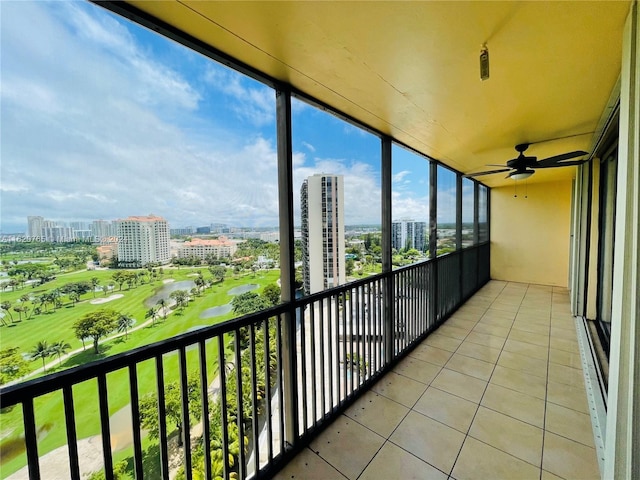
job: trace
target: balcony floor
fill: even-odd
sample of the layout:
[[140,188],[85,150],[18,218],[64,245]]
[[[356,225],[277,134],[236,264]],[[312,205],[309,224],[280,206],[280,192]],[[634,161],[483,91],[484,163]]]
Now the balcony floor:
[[278,479],[457,479],[600,479],[574,321],[569,310],[568,291],[563,288],[491,281],[467,302],[393,370],[381,379],[278,474]]

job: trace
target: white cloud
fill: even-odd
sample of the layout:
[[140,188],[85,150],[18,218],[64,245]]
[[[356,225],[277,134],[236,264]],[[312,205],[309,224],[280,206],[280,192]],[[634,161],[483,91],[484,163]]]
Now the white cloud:
[[[392,180],[395,183],[399,183],[403,181],[406,176],[411,174],[411,171],[405,170],[404,170],[393,175]],[[405,183],[407,183],[406,180]]]
[[302,144],[305,147],[310,151],[312,152],[316,152],[316,148],[311,144],[303,141]]

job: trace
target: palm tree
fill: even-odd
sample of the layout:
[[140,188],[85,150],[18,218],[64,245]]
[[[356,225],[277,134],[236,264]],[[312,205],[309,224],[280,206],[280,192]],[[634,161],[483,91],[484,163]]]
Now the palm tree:
[[9,316],[11,320],[12,324],[13,322],[13,318],[11,313],[10,310],[12,307],[12,303],[9,301],[3,301],[0,305],[1,309],[5,311]]
[[155,325],[155,319],[156,321],[158,311],[157,310],[155,307],[151,307],[145,314],[145,318],[151,318],[152,320],[152,325]]
[[79,298],[80,298],[80,294],[79,293],[74,291],[69,293],[68,296],[74,307]]
[[99,285],[100,281],[97,277],[93,277],[91,278],[91,282],[93,293],[93,297],[95,298],[96,291],[96,287]]
[[45,358],[49,357],[51,354],[50,346],[48,345],[46,341],[39,341],[32,349],[29,353],[32,361],[38,358],[42,359],[43,367],[43,371],[47,372],[46,371],[45,364]]
[[125,335],[125,340],[127,339],[128,333],[128,329],[135,324],[135,320],[127,315],[125,314],[120,314],[117,320],[117,329],[119,333],[124,331]]
[[158,305],[162,311],[163,315],[163,317],[166,321],[166,308],[167,302],[165,298],[161,298],[157,301],[156,305]]
[[71,345],[65,341],[61,340],[52,344],[49,349],[51,355],[57,355],[59,361],[59,365],[61,365],[61,355],[65,354],[71,347]]

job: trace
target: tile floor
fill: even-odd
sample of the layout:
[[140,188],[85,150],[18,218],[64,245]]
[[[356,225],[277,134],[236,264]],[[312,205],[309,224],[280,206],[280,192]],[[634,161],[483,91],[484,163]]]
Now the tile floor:
[[456,479],[600,479],[587,403],[574,321],[570,314],[568,292],[563,288],[491,281],[394,369],[380,380],[278,474],[278,479]]

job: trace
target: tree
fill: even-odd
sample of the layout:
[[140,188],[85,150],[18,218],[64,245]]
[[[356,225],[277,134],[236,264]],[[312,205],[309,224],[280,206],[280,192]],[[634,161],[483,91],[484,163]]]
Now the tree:
[[61,355],[64,355],[70,348],[71,350],[71,345],[65,341],[61,340],[52,344],[50,347],[50,355],[57,355],[59,361],[59,365],[61,365]]
[[13,324],[13,318],[11,313],[10,310],[12,307],[12,305],[10,301],[3,301],[0,305],[1,309],[3,310],[8,314],[11,321]]
[[119,333],[124,331],[125,335],[125,340],[127,339],[128,333],[128,329],[132,327],[135,323],[134,319],[125,314],[119,314],[117,321],[117,329]]
[[263,290],[262,295],[272,306],[278,305],[280,303],[281,295],[281,291],[280,287],[275,284],[270,284],[265,286]]
[[[176,381],[165,385],[165,409],[167,420],[173,422],[178,430],[178,446],[183,447],[183,440],[182,405],[180,384]],[[140,422],[143,429],[148,430],[150,437],[155,439],[159,438],[158,405],[157,395],[153,392],[142,397],[140,401]],[[201,416],[201,409],[200,384],[197,376],[190,376],[187,381],[187,393],[189,415],[191,422],[198,422]]]
[[208,269],[211,274],[217,282],[222,282],[224,279],[226,275],[226,271],[227,271],[226,267],[219,265],[211,265]]
[[28,363],[19,352],[18,346],[11,348],[0,350],[0,384],[4,384],[10,381],[21,377],[28,373],[29,370]]
[[95,298],[96,292],[96,287],[99,285],[100,281],[97,277],[92,277],[90,281],[91,283],[93,293],[93,297]]
[[157,311],[156,307],[151,307],[145,314],[145,318],[151,318],[152,320],[152,325],[155,325],[155,322],[157,317],[158,309]]
[[77,292],[75,291],[68,293],[68,296],[71,301],[73,306],[75,306],[76,302],[79,300],[80,296],[81,295]]
[[351,258],[350,258],[346,260],[345,265],[345,271],[346,275],[351,275],[353,272],[355,264],[354,260]]
[[188,296],[188,292],[185,290],[176,290],[172,292],[171,291],[170,298],[171,298],[175,300],[177,307],[181,310],[183,309],[187,302],[189,297]]
[[163,319],[166,320],[166,316],[167,314],[166,310],[167,302],[165,298],[161,298],[157,301],[156,305],[158,305],[163,314]]
[[46,371],[45,364],[45,358],[49,357],[51,354],[50,346],[48,345],[46,341],[39,341],[31,350],[29,353],[32,361],[41,358],[43,366],[43,371]]
[[23,312],[27,311],[27,307],[22,304],[18,304],[13,306],[13,310],[19,314],[19,321],[21,321],[21,317]]
[[245,315],[269,308],[271,305],[268,299],[253,292],[245,292],[245,293],[235,296],[232,301],[233,311],[239,315]]
[[93,344],[96,355],[99,353],[98,343],[99,339],[107,335],[117,328],[117,321],[119,313],[110,309],[101,309],[85,315],[74,324],[74,332],[77,338],[81,339],[89,337],[93,339]]

